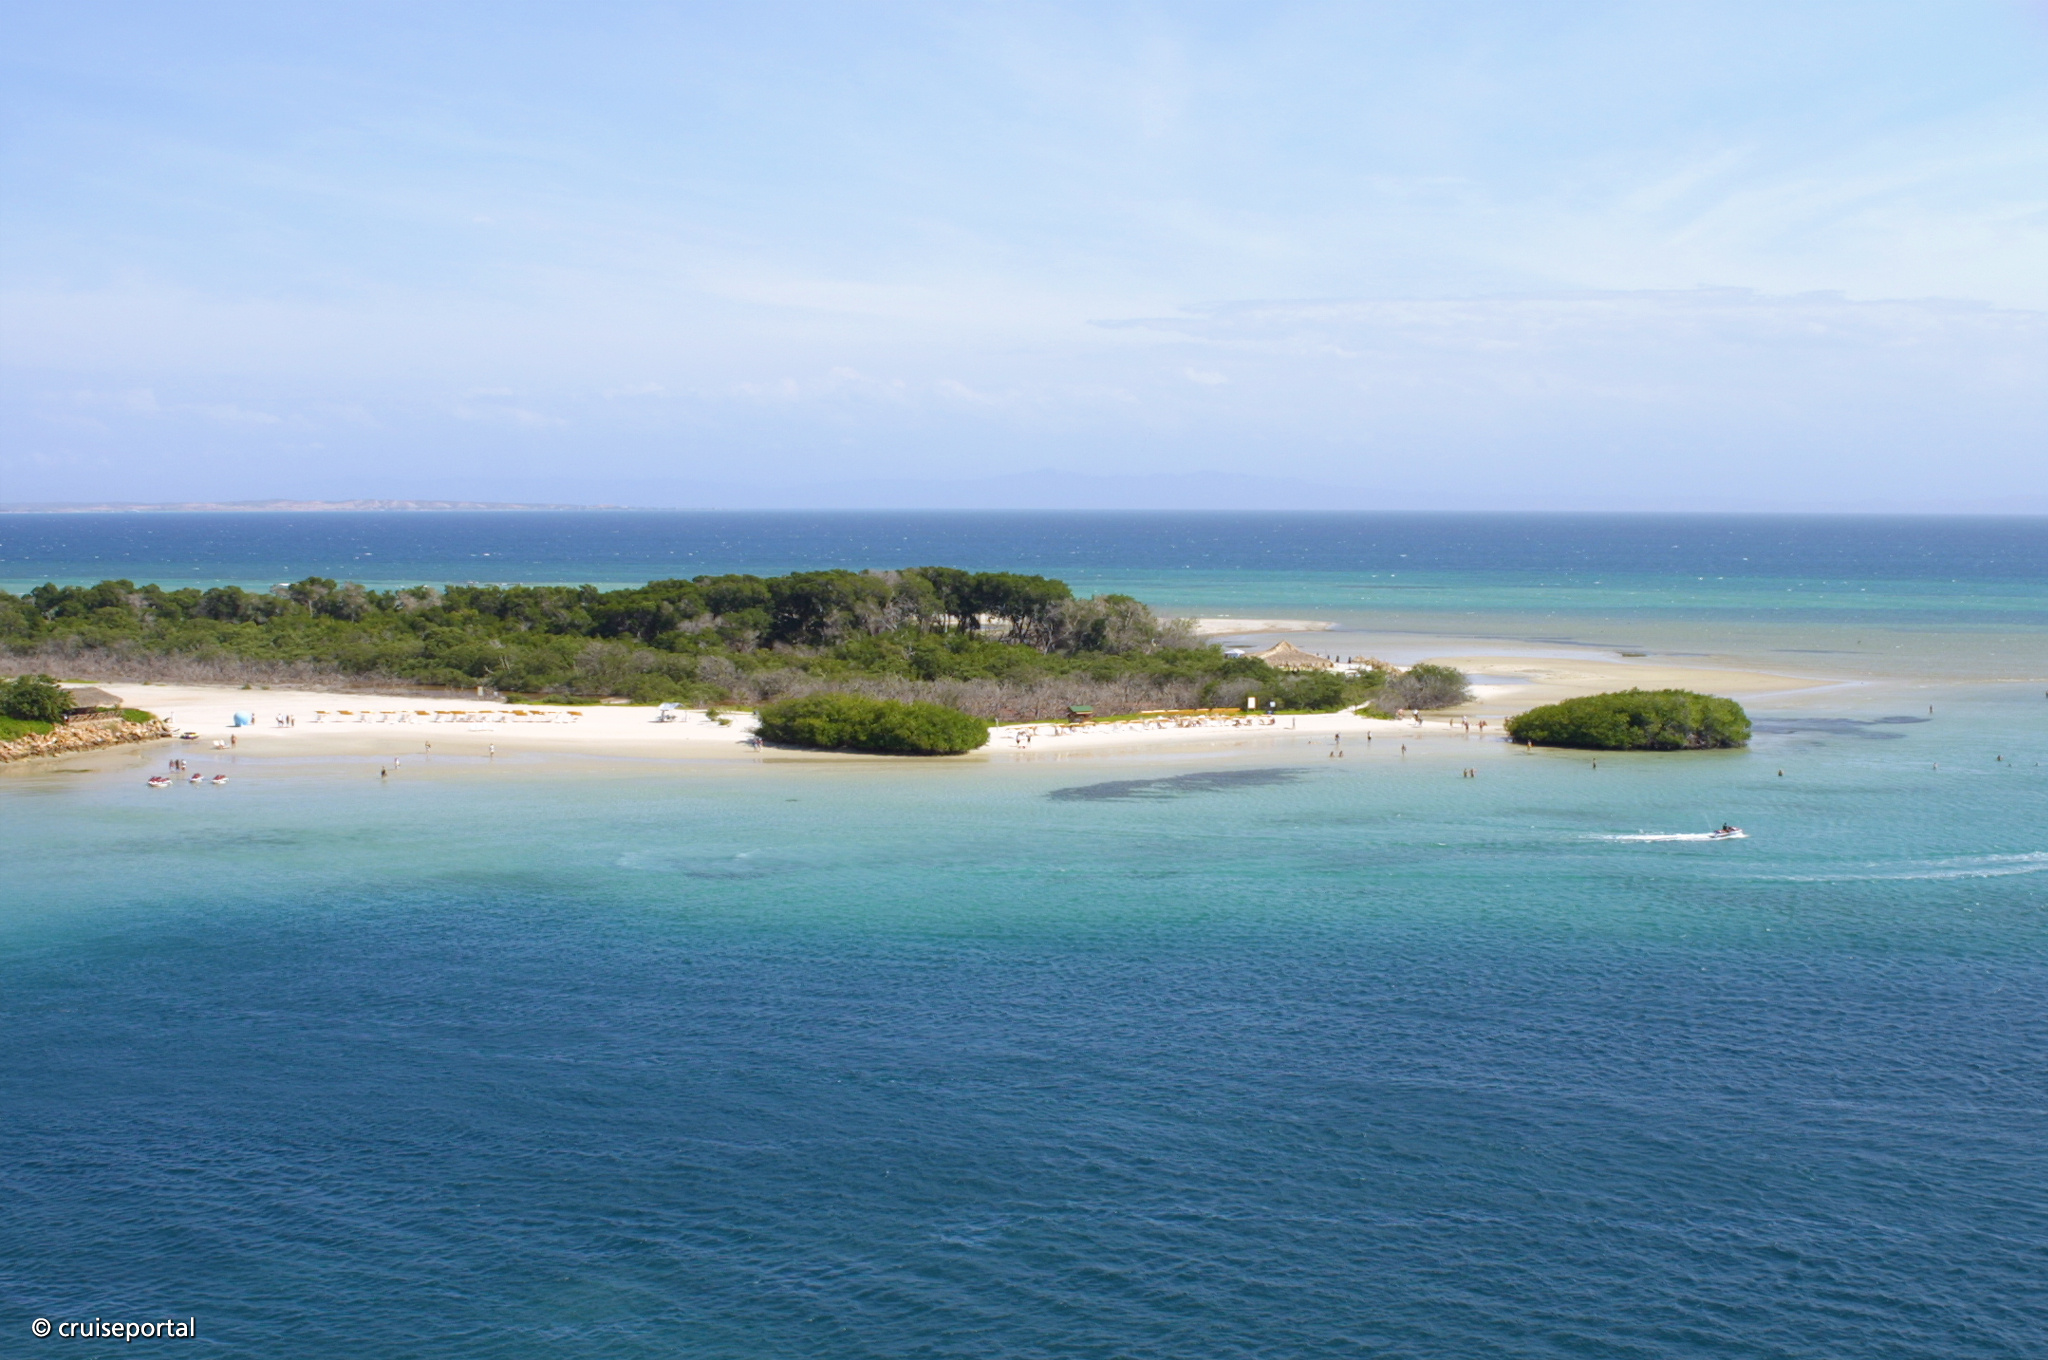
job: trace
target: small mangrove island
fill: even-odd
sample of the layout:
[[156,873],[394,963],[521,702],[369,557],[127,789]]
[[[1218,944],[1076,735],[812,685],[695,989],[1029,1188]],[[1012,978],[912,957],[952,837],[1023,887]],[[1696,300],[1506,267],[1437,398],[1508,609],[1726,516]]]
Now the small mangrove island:
[[1682,690],[1630,690],[1576,698],[1534,708],[1507,720],[1506,731],[1513,740],[1535,745],[1609,751],[1642,750],[1664,751],[1730,748],[1747,745],[1752,726],[1742,707],[1733,700]]
[[930,702],[901,702],[831,691],[764,705],[757,733],[764,741],[822,749],[910,755],[962,754],[986,745],[990,723],[952,708]]

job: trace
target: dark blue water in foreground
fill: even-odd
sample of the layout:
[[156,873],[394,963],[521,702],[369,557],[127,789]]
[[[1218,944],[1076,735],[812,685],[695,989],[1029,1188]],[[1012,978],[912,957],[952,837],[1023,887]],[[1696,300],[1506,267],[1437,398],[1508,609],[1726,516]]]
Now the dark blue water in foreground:
[[[1211,518],[789,517],[748,530],[732,515],[714,536],[619,544],[622,576],[899,561],[1058,570],[1060,555],[1163,583],[1177,554],[1249,598],[1329,599],[1419,553],[1441,598],[1559,590],[1624,568],[1680,631],[1715,640],[1684,608],[1754,609],[1801,572],[1880,602],[1801,607],[1977,620],[1925,635],[1932,650],[1999,646],[2011,683],[1843,690],[1767,721],[1752,751],[1588,760],[1481,744],[1331,755],[1275,735],[1268,749],[1042,762],[703,764],[413,757],[388,781],[375,760],[236,757],[227,787],[144,789],[161,750],[0,773],[0,1355],[643,1357],[2036,1357],[2048,1353],[2048,712],[2039,673],[2042,533],[2034,522],[1468,520]],[[391,579],[446,579],[457,548],[525,553],[511,578],[596,576],[557,518],[391,516],[360,532],[410,565]],[[308,517],[299,541],[253,515],[178,541],[196,580],[350,574],[322,560],[349,517]],[[30,1320],[199,1318],[198,1342],[35,1342]],[[53,516],[31,528],[136,563],[164,547]],[[1727,844],[1619,842],[1630,831],[1695,831],[1727,817],[1753,833]]]
[[[2048,775],[2032,690],[1925,724],[1764,736],[1754,752],[1672,761],[1535,755],[1473,744],[1423,759],[1380,748],[1338,765],[1318,746],[1118,763],[672,768],[446,760],[379,781],[373,760],[239,761],[231,787],[147,791],[136,773],[12,775],[0,788],[11,856],[0,926],[0,1163],[6,1182],[0,1300],[19,1355],[28,1318],[199,1316],[207,1353],[226,1356],[1292,1356],[2027,1357],[2048,1349]],[[1749,842],[1630,845],[1612,833],[1694,829],[1727,815],[1751,827]]]

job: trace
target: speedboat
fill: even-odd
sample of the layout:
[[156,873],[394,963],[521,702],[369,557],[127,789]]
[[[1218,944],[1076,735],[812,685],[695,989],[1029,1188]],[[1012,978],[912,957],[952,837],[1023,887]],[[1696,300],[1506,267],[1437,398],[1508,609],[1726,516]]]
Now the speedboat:
[[224,774],[217,774],[211,778],[211,782],[216,785],[222,785],[228,782],[228,776]]
[[149,778],[147,782],[150,787],[157,788],[168,787],[173,781],[167,776],[161,775],[157,775]]
[[193,773],[189,778],[189,783],[196,785],[202,783],[205,777],[202,773]]

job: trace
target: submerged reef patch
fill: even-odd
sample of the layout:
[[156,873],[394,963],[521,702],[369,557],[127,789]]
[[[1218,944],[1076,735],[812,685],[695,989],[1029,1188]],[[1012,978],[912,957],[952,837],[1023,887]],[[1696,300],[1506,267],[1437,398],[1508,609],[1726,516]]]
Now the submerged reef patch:
[[1112,781],[1053,790],[1048,797],[1056,801],[1103,801],[1164,800],[1196,794],[1284,784],[1301,778],[1306,771],[1288,767],[1213,771],[1149,779]]

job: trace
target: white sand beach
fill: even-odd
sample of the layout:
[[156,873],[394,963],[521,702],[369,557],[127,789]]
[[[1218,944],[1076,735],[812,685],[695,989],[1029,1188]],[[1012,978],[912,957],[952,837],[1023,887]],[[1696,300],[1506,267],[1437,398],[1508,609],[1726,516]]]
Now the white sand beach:
[[[730,711],[721,722],[703,710],[674,710],[667,721],[656,708],[630,705],[528,706],[475,699],[177,684],[143,684],[95,680],[131,705],[170,719],[179,732],[196,734],[175,745],[210,752],[217,742],[241,756],[288,755],[404,756],[431,751],[448,755],[559,753],[674,759],[820,759],[820,753],[755,748],[752,713]],[[999,759],[1056,751],[1071,754],[1169,747],[1224,746],[1270,736],[1390,735],[1400,740],[1499,738],[1503,719],[1532,706],[1578,695],[1630,688],[1686,688],[1751,701],[1835,689],[1841,682],[1750,670],[1698,667],[1630,660],[1531,658],[1477,655],[1434,658],[1473,674],[1473,700],[1422,720],[1368,720],[1349,712],[1257,718],[1244,715],[1150,716],[1130,721],[1083,724],[1031,723],[996,726],[981,757]],[[237,713],[253,716],[249,725],[236,726]]]
[[1482,654],[1437,656],[1428,659],[1469,674],[1474,700],[1450,712],[1460,716],[1479,714],[1504,716],[1571,697],[1629,689],[1687,689],[1746,701],[1837,688],[1849,682],[1742,668],[1674,664],[1664,660],[1607,659],[1596,657],[1518,657]]
[[[180,733],[198,734],[177,744],[211,751],[214,742],[229,742],[238,754],[410,755],[427,749],[455,755],[533,750],[590,753],[707,756],[747,754],[753,725],[752,714],[735,713],[722,724],[698,709],[662,722],[656,708],[624,705],[526,706],[477,699],[214,686],[179,684],[130,684],[104,682],[128,704],[169,719]],[[237,713],[253,715],[250,725],[236,726]]]

